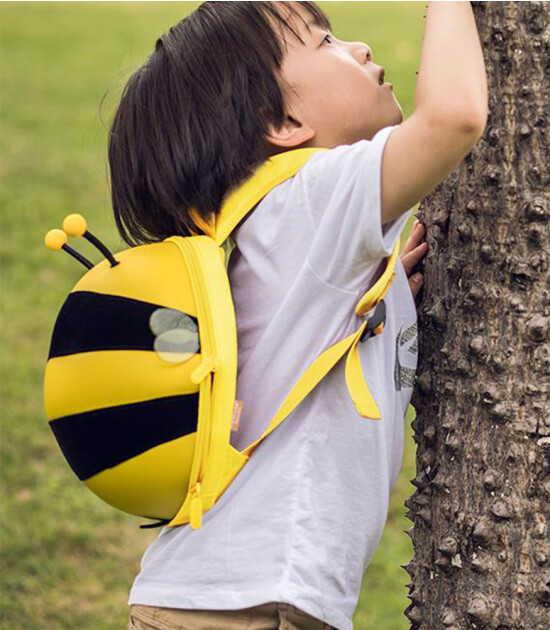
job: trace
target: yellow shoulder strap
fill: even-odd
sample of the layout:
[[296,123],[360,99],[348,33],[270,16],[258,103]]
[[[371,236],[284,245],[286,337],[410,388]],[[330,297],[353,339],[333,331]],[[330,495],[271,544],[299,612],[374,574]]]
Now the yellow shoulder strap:
[[317,152],[329,150],[325,148],[303,148],[289,151],[272,156],[255,171],[253,175],[227,195],[223,202],[221,210],[209,223],[203,220],[195,207],[190,210],[191,217],[197,226],[202,229],[204,233],[214,239],[218,245],[222,244],[238,224],[263,197],[273,188],[296,174],[299,169]]

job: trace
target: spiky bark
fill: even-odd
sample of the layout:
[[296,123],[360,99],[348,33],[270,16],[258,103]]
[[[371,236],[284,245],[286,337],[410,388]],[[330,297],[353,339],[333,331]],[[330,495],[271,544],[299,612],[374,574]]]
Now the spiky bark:
[[410,605],[405,611],[413,630],[464,630],[472,628],[499,630],[548,630],[550,626],[550,59],[550,9],[545,2],[472,2],[485,55],[489,84],[489,119],[483,138],[458,168],[422,202],[419,215],[426,227],[431,250],[425,264],[425,286],[419,313],[419,366],[412,402],[418,414],[413,424],[417,449],[416,492],[405,502],[414,525],[408,532],[414,544],[414,559],[404,567],[410,575]]

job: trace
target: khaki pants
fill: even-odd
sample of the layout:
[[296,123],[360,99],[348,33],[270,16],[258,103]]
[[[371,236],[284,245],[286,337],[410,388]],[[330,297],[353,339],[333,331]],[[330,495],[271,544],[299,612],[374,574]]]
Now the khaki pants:
[[134,604],[130,606],[130,613],[128,630],[335,630],[333,627],[311,616],[292,605],[284,603],[272,602],[248,608],[235,610],[195,610],[159,607]]

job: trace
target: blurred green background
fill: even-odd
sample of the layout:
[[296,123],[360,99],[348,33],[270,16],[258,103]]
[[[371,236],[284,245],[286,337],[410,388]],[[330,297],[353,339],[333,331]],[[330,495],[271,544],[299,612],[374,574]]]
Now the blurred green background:
[[[79,482],[63,458],[44,415],[42,383],[50,338],[57,311],[85,269],[63,253],[56,255],[46,249],[42,241],[47,230],[60,226],[66,213],[82,212],[93,230],[114,252],[125,248],[116,231],[111,213],[107,177],[107,128],[125,81],[153,50],[155,39],[199,5],[195,2],[1,2],[1,16],[1,299],[2,303],[1,402],[1,548],[2,558],[1,619],[3,628],[105,630],[126,628],[128,615],[127,597],[144,551],[160,530],[140,530],[141,520],[119,512],[99,500]],[[424,26],[425,2],[319,2],[332,20],[334,34],[341,39],[366,41],[372,48],[374,62],[383,65],[406,117],[411,115]],[[410,425],[415,410],[408,408],[405,462],[392,496],[387,525],[380,545],[365,575],[354,622],[357,630],[404,630],[410,626],[402,613],[408,604],[405,572],[400,566],[412,557],[412,542],[404,532],[410,525],[403,502],[415,489],[408,481],[414,477],[414,445]],[[85,256],[98,261],[98,252],[82,238],[77,246]]]

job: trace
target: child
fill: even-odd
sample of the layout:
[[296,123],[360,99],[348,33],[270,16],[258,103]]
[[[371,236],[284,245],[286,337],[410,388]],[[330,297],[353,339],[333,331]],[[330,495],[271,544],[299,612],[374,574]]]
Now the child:
[[[109,149],[114,213],[120,233],[130,245],[198,231],[188,210],[194,206],[206,222],[218,210],[227,191],[243,182],[268,156],[302,147],[323,147],[295,175],[270,191],[231,233],[236,245],[227,268],[236,310],[239,349],[237,398],[244,402],[240,428],[232,433],[231,443],[240,450],[259,437],[303,370],[325,349],[357,330],[362,320],[353,312],[359,299],[380,275],[415,205],[453,170],[478,141],[487,117],[487,91],[482,52],[469,2],[429,2],[413,116],[402,123],[402,110],[368,44],[338,40],[325,14],[313,2],[206,2],[157,41],[155,51],[128,82],[113,121]],[[416,286],[406,277],[427,252],[422,225],[414,227],[385,300],[387,315],[383,332],[360,345],[362,368],[382,417],[377,422],[358,415],[346,390],[345,361],[340,361],[291,414],[258,448],[215,505],[204,515],[202,528],[165,527],[146,551],[129,597],[131,628],[226,630],[293,628],[350,630],[364,572],[378,545],[387,517],[389,497],[402,463],[405,413],[411,396],[416,366]]]

